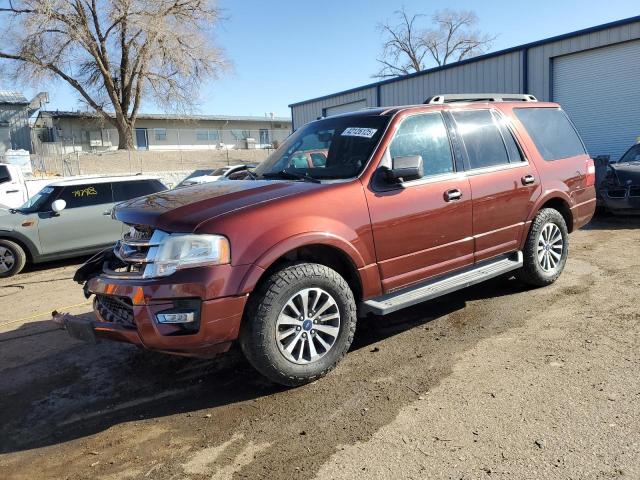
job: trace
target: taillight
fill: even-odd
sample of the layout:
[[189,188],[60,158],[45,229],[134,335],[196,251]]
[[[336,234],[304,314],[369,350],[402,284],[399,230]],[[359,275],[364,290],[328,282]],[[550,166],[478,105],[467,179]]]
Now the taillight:
[[596,180],[596,170],[593,158],[592,160],[590,157],[586,162],[586,187],[595,186]]

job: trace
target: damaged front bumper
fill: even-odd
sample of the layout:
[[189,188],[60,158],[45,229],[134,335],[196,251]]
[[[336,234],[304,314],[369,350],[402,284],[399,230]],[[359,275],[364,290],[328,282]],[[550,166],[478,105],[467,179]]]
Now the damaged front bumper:
[[[227,265],[211,267],[200,267],[178,272],[169,277],[146,279],[137,277],[109,275],[124,265],[110,250],[105,250],[88,261],[76,273],[74,280],[83,284],[86,297],[94,296],[93,307],[96,319],[60,314],[54,320],[65,327],[72,337],[93,343],[98,339],[106,339],[130,343],[149,349],[177,355],[208,357],[226,351],[237,338],[247,296],[231,294],[236,291],[233,286],[245,272],[246,268]],[[186,321],[182,323],[171,321],[183,314]]]

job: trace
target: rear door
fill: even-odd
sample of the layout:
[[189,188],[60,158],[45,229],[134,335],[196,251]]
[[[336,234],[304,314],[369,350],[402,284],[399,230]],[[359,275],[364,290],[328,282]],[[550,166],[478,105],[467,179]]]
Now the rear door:
[[465,167],[470,184],[473,201],[473,236],[475,244],[475,262],[480,261],[518,249],[526,220],[535,200],[540,194],[540,184],[534,164],[529,162],[515,139],[509,120],[497,111],[489,109],[471,109],[467,110],[456,110],[451,112],[465,156]]
[[470,185],[463,171],[457,173],[451,143],[442,113],[437,112],[407,116],[400,124],[383,160],[384,166],[391,166],[393,157],[422,155],[424,167],[424,178],[396,185],[375,180],[366,192],[370,213],[378,263],[384,291],[387,292],[473,263],[472,214]]
[[43,253],[48,254],[68,252],[78,250],[89,250],[117,242],[121,234],[120,222],[111,219],[110,212],[113,205],[113,199],[111,183],[87,183],[73,186],[64,186],[57,198],[65,200],[67,207],[56,216],[51,210],[39,213],[38,229]]

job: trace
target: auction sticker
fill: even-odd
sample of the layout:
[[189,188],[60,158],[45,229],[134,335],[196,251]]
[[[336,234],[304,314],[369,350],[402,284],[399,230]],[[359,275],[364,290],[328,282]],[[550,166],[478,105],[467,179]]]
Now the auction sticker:
[[350,136],[368,138],[372,138],[377,131],[377,129],[369,128],[353,127],[349,127],[344,130],[341,135],[344,136]]

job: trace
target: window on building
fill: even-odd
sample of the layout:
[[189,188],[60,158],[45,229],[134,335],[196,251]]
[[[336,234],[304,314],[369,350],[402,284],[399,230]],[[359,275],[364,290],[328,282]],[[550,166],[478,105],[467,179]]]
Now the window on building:
[[469,163],[469,168],[474,169],[483,168],[505,164],[510,162],[505,142],[494,116],[490,110],[469,110],[467,111],[458,111],[452,113],[466,149]]
[[206,130],[197,130],[196,133],[196,137],[197,141],[205,141],[205,142],[209,140],[208,131]]
[[57,198],[65,200],[67,209],[91,206],[112,203],[113,201],[111,183],[88,183],[70,186],[65,186]]
[[158,141],[166,141],[167,137],[167,130],[164,128],[155,128],[154,131],[155,140]]
[[549,161],[561,159],[586,154],[585,150],[581,140],[572,124],[565,113],[560,108],[539,108],[520,108],[514,109],[515,114],[525,127],[543,158]]
[[220,139],[220,135],[218,130],[210,130],[208,131],[209,135],[209,141],[212,143],[219,143]]
[[236,140],[244,140],[251,137],[249,130],[231,130],[231,133]]
[[453,157],[446,127],[441,114],[437,113],[411,116],[403,121],[394,137],[389,148],[389,152],[392,158],[418,155],[422,156],[425,177],[453,172]]

